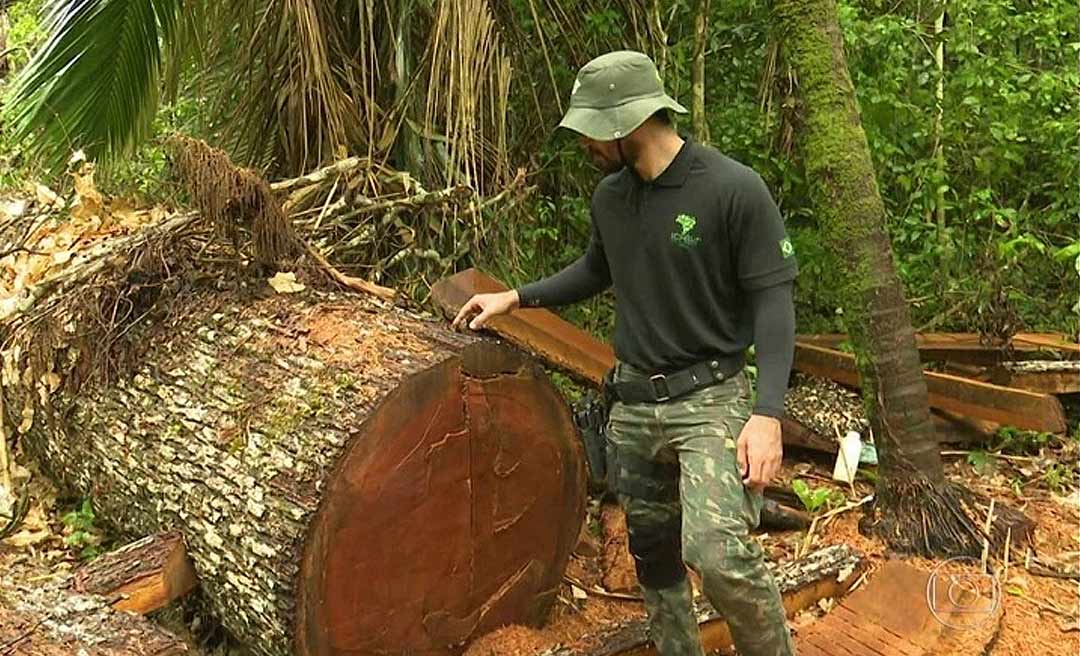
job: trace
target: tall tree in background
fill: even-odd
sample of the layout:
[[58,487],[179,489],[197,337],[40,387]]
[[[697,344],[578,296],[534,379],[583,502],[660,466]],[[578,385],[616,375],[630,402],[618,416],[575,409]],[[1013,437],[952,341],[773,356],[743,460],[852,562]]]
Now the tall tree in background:
[[862,524],[897,549],[927,555],[979,555],[986,536],[996,547],[1004,543],[1007,527],[1012,527],[1012,541],[1018,544],[1031,525],[1021,513],[997,504],[991,534],[984,534],[988,500],[946,479],[931,419],[926,387],[902,284],[898,277],[886,228],[886,216],[846,62],[836,0],[774,0],[774,26],[786,60],[797,78],[795,121],[798,145],[811,186],[811,200],[823,239],[843,269],[842,303],[846,325],[854,346],[867,411],[879,453],[880,467],[873,514]]
[[700,142],[708,142],[709,136],[705,104],[705,55],[708,43],[708,17],[710,4],[709,0],[698,0],[694,29],[694,56],[692,72],[692,98],[691,111],[694,136]]

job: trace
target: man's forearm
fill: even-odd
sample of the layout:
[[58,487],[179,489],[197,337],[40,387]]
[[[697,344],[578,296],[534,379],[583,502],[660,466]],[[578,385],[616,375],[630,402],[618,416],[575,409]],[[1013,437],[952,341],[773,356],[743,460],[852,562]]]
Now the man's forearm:
[[753,413],[778,418],[784,417],[784,401],[793,360],[795,335],[795,321],[792,282],[750,292],[750,300],[753,313],[754,338],[757,367],[757,395]]
[[604,290],[612,283],[606,268],[590,263],[589,256],[585,255],[554,275],[522,286],[517,289],[521,307],[549,307],[567,305],[586,299]]

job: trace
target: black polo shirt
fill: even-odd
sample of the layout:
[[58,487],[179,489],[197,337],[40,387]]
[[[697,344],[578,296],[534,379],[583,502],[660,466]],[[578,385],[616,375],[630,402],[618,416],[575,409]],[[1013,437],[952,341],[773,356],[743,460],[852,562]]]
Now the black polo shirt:
[[[615,352],[620,360],[651,372],[670,372],[709,358],[724,358],[730,367],[741,363],[753,337],[753,321],[746,293],[790,281],[798,274],[796,260],[777,207],[759,174],[712,148],[687,140],[669,166],[654,181],[643,181],[631,166],[604,178],[594,192],[591,205],[593,234],[586,255],[562,274],[549,280],[561,277],[562,290],[548,289],[543,281],[519,288],[522,306],[553,305],[586,297],[612,284],[616,297]],[[576,276],[580,281],[574,290],[567,283]]]

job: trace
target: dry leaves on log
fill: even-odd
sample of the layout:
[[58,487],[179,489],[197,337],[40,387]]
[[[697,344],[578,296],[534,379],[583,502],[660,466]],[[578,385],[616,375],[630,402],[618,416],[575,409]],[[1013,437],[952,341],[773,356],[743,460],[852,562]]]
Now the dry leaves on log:
[[[107,241],[118,236],[130,234],[148,225],[159,222],[169,214],[163,207],[136,209],[127,201],[106,199],[95,189],[93,164],[83,162],[79,169],[71,173],[75,191],[69,202],[60,200],[56,194],[42,185],[37,185],[38,209],[43,211],[30,214],[26,202],[9,201],[0,208],[0,219],[4,224],[21,227],[24,234],[5,245],[0,253],[0,322],[28,308],[34,301],[34,287],[74,265],[86,262],[104,249]],[[42,199],[57,198],[55,202],[41,203]],[[70,207],[66,214],[57,208]]]

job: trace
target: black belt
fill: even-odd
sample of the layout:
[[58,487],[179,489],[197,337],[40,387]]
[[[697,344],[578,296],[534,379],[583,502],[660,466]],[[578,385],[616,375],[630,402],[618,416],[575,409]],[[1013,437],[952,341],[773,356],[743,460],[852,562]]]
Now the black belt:
[[670,374],[656,374],[643,379],[610,383],[610,387],[616,397],[624,403],[660,403],[714,385],[734,376],[742,370],[741,362],[733,369],[730,364],[717,359],[697,363],[686,368]]

